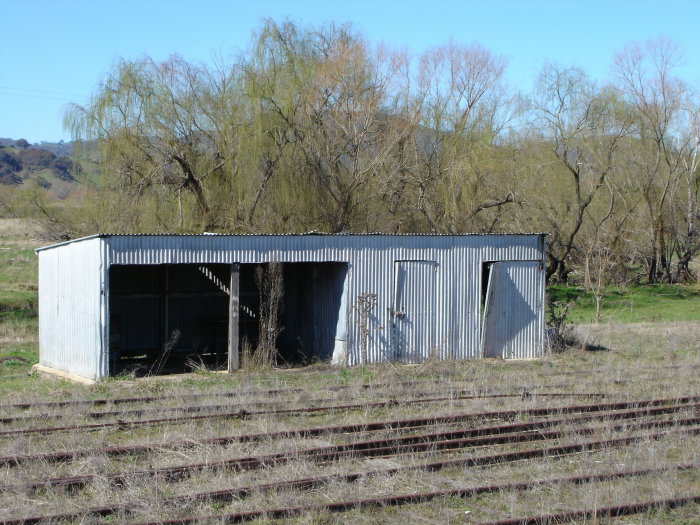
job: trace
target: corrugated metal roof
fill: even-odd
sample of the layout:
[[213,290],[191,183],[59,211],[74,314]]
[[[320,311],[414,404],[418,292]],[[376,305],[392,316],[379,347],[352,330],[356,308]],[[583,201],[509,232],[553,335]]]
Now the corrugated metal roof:
[[514,233],[472,233],[450,234],[420,233],[393,233],[375,232],[359,233],[351,232],[329,233],[313,231],[302,233],[266,233],[244,234],[213,233],[205,232],[201,234],[187,233],[100,233],[63,242],[45,246],[35,249],[36,252],[95,238],[124,237],[206,237],[210,236],[223,237],[240,237],[244,238],[255,237],[304,237],[311,236],[344,237],[382,236],[389,237],[463,237],[486,236],[534,236],[549,235],[548,233],[540,232]]

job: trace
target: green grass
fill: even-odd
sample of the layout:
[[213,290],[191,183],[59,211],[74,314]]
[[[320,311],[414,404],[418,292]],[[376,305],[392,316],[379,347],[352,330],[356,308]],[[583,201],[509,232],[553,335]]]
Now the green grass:
[[39,360],[37,343],[19,343],[2,344],[2,350],[0,350],[0,393],[21,390],[41,391],[40,379],[35,375],[31,375],[31,366]]
[[37,257],[33,250],[4,243],[0,248],[0,337],[13,339],[14,335],[19,331],[26,336],[32,334],[35,338],[38,326],[37,313],[38,291],[37,280]]
[[[32,295],[36,295],[37,275],[38,259],[33,249],[5,244],[0,245],[0,293],[3,294],[19,292],[28,297]],[[4,299],[0,294],[0,302]]]
[[37,275],[38,259],[33,250],[40,243],[34,239],[35,231],[30,221],[18,219],[1,219],[0,224],[0,396],[3,392],[33,390],[42,390],[42,380],[31,373],[31,366],[39,362],[38,337],[38,314],[37,310],[38,296]]
[[[676,285],[654,284],[652,285],[631,285],[624,288],[618,287],[609,287],[605,289],[601,311],[601,322],[635,323],[640,322],[694,321],[700,320],[700,285]],[[575,303],[569,312],[568,320],[574,324],[591,323],[595,321],[595,301],[593,295],[579,287],[556,285],[548,287],[547,292],[552,300]]]

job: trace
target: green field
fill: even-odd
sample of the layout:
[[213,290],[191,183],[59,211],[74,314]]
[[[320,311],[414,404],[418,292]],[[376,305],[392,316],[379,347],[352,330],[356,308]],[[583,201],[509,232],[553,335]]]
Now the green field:
[[18,219],[1,219],[0,224],[0,393],[26,388],[44,390],[43,381],[28,375],[32,365],[38,362],[37,274],[37,257],[32,249],[39,245],[37,230],[30,221]]
[[[700,285],[676,285],[654,284],[651,285],[631,285],[624,288],[616,287],[606,287],[603,297],[601,312],[601,322],[632,323],[645,322],[700,321]],[[574,304],[569,311],[569,321],[575,324],[586,324],[595,322],[595,301],[593,295],[578,287],[554,285],[547,289],[551,300]]]

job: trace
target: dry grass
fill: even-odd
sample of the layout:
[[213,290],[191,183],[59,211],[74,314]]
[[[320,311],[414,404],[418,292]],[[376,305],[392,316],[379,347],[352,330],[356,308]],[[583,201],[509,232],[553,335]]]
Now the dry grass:
[[41,227],[37,222],[31,219],[11,218],[0,218],[0,236],[4,246],[11,246],[32,249],[36,248],[41,241]]
[[[597,399],[545,397],[537,394],[552,392],[598,392],[608,394],[604,401],[699,395],[700,323],[679,323],[670,325],[596,326],[578,328],[589,342],[606,349],[597,351],[574,350],[535,361],[514,362],[497,360],[465,362],[435,361],[419,366],[382,365],[343,370],[320,367],[294,371],[256,372],[231,376],[208,374],[130,381],[107,381],[88,388],[56,383],[49,395],[39,391],[10,395],[2,402],[174,395],[175,399],[160,402],[87,408],[83,406],[8,412],[25,415],[60,414],[62,419],[27,422],[23,426],[92,423],[85,412],[158,408],[166,416],[184,404],[199,407],[199,414],[211,413],[212,405],[224,405],[233,411],[263,402],[282,408],[340,405],[428,397],[449,397],[439,403],[420,403],[296,415],[262,415],[243,419],[206,420],[90,432],[73,432],[0,438],[0,456],[145,443],[161,444],[223,436],[416,417],[595,403]],[[37,492],[16,489],[0,493],[0,518],[54,513],[118,503],[129,504],[131,513],[99,519],[91,516],[86,522],[114,522],[163,519],[192,515],[204,516],[270,507],[308,505],[402,493],[410,493],[555,478],[619,470],[629,470],[700,461],[698,437],[675,432],[660,440],[643,440],[630,446],[480,468],[453,468],[436,472],[416,471],[367,476],[354,483],[336,480],[312,490],[256,491],[248,497],[225,503],[198,500],[164,503],[166,497],[316,476],[389,469],[451,458],[484,456],[506,451],[551,447],[558,440],[483,447],[452,452],[428,451],[389,458],[346,458],[325,465],[300,458],[282,465],[244,472],[209,469],[175,482],[133,476],[123,487],[111,487],[103,477],[109,473],[295,451],[354,440],[399,437],[407,433],[391,430],[363,435],[327,434],[308,439],[271,439],[223,446],[205,445],[166,447],[147,454],[110,458],[100,453],[63,464],[34,461],[14,468],[0,467],[0,485],[5,486],[47,477],[95,474],[98,480],[75,493],[52,488]],[[547,484],[523,491],[507,491],[470,498],[441,498],[424,504],[356,510],[343,513],[313,512],[294,518],[296,523],[436,523],[470,523],[541,513],[700,493],[700,478],[697,470],[614,480],[581,485]],[[625,427],[637,422],[607,421],[583,424],[597,430],[592,434],[577,433],[578,426],[566,425],[573,434],[559,441],[569,444],[645,433]],[[649,513],[626,523],[691,523],[698,506]],[[457,399],[448,392],[459,390],[474,394],[528,393],[507,398]],[[435,433],[469,425],[440,424],[423,431]],[[188,394],[205,392],[213,396],[192,400],[182,399]],[[136,419],[117,414],[104,421]],[[271,395],[268,389],[299,389]],[[214,397],[218,392],[236,392],[233,397]],[[688,417],[688,411],[667,418]],[[533,419],[523,414],[517,421]]]

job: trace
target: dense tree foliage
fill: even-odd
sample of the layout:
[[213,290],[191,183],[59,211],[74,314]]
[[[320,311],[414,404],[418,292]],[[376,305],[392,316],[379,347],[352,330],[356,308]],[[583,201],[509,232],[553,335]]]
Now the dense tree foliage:
[[544,231],[551,233],[547,276],[560,282],[574,277],[587,286],[644,275],[649,280],[679,280],[690,276],[690,262],[697,253],[699,112],[697,94],[673,74],[680,55],[668,41],[659,40],[623,49],[613,62],[614,78],[610,85],[597,85],[578,68],[547,64],[528,98],[504,84],[505,60],[476,44],[449,43],[416,57],[371,43],[347,26],[329,26],[317,29],[267,21],[256,35],[249,52],[228,64],[196,65],[176,56],[160,63],[148,58],[118,61],[85,106],[72,106],[65,119],[82,149],[76,155],[85,173],[99,173],[102,182],[92,208],[82,209],[85,227],[114,231],[192,232],[211,231],[234,232],[366,231],[447,233]]
[[[21,147],[17,146],[10,148],[0,147],[0,184],[20,184],[33,173],[44,170],[49,170],[60,179],[66,181],[75,181],[73,173],[74,166],[71,159],[64,156],[58,157],[52,152],[39,146],[28,146]],[[15,142],[19,144],[24,139]]]
[[22,169],[21,164],[17,157],[10,152],[4,150],[0,150],[0,178],[3,178],[7,176],[13,176]]
[[28,148],[28,149],[18,150],[17,157],[23,169],[28,170],[34,170],[43,169],[51,165],[51,163],[57,158],[54,154],[48,151],[41,149]]

